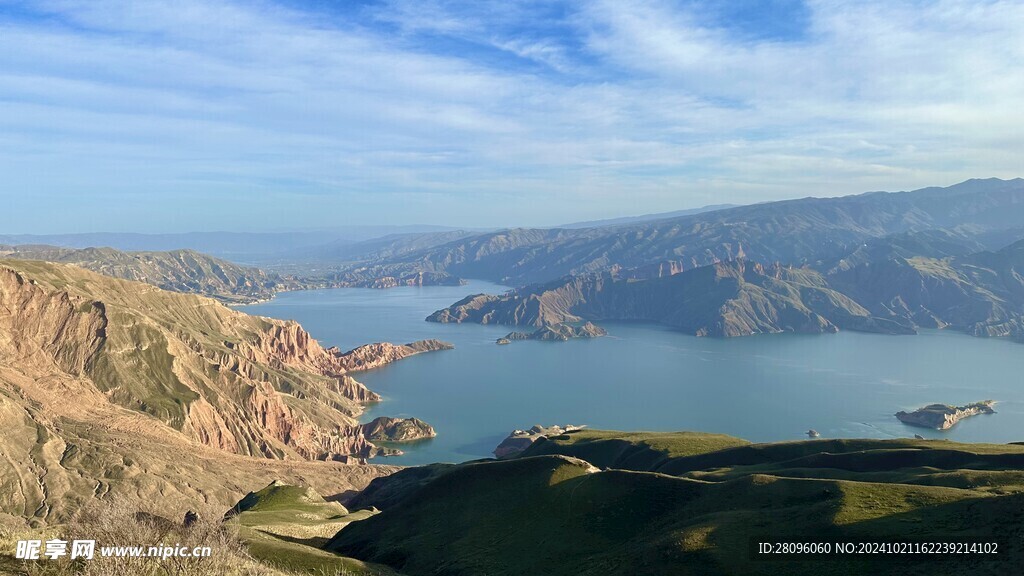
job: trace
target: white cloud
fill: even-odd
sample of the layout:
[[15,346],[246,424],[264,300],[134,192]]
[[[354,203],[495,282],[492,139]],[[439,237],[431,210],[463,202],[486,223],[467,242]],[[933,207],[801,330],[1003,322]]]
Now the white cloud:
[[[552,3],[393,3],[374,9],[309,14],[271,4],[186,1],[173,3],[112,1],[32,4],[29,10],[47,10],[43,18],[0,18],[0,170],[7,176],[0,197],[18,196],[20,214],[0,215],[0,230],[31,231],[24,226],[75,227],[76,215],[107,209],[93,198],[128,206],[129,224],[166,228],[159,211],[172,205],[181,219],[202,222],[213,209],[215,227],[238,228],[273,219],[285,203],[295,224],[327,225],[349,221],[432,221],[465,225],[538,224],[687,207],[712,201],[744,202],[952,183],[970,177],[1021,175],[1024,113],[1017,101],[1024,90],[1024,45],[1017,36],[1024,23],[1024,6],[1014,2],[813,2],[808,33],[791,41],[743,39],[671,4],[613,2],[566,5],[563,16],[536,24],[530,17]],[[31,197],[67,197],[68,214],[49,214]],[[203,198],[202,204],[183,205],[182,198]],[[238,203],[258,193],[259,203]]]

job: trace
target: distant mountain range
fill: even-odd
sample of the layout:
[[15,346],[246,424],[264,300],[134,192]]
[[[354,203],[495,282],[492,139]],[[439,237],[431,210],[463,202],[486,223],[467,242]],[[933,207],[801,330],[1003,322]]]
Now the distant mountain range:
[[323,288],[354,287],[388,288],[403,285],[429,285],[458,284],[462,281],[444,273],[410,273],[402,277],[392,277],[367,271],[350,271],[343,273],[310,270],[308,266],[296,267],[301,275],[270,272],[255,267],[238,265],[228,261],[191,250],[125,252],[111,248],[91,248],[77,249],[40,245],[0,246],[0,258],[43,261],[70,264],[116,278],[142,282],[170,291],[208,296],[230,304],[247,304],[266,300],[283,291]]
[[125,251],[163,251],[192,250],[244,263],[264,263],[290,259],[306,250],[314,250],[323,245],[339,246],[394,234],[426,233],[452,229],[440,226],[420,225],[401,226],[395,225],[362,225],[325,229],[284,232],[199,232],[160,234],[138,233],[105,233],[0,235],[0,244],[17,245],[49,245],[70,248],[110,247]]
[[1024,180],[971,180],[946,188],[927,188],[911,192],[889,193],[878,192],[834,198],[809,198],[744,206],[628,225],[575,229],[512,229],[478,234],[399,255],[389,253],[367,254],[358,267],[375,267],[392,275],[417,271],[443,272],[465,278],[479,278],[518,286],[553,280],[562,276],[616,270],[639,279],[741,258],[767,263],[777,262],[800,265],[843,256],[869,240],[904,233],[945,228],[970,242],[982,243],[986,249],[997,249],[1016,238],[1006,231],[1020,231],[1024,222]]
[[246,303],[268,299],[284,287],[282,278],[253,267],[246,267],[190,250],[126,252],[110,248],[91,248],[77,249],[35,245],[0,246],[0,258],[14,258],[26,260],[37,260],[71,264],[112,277],[143,282],[171,291],[205,295],[230,303]]
[[657,278],[635,281],[610,272],[565,277],[556,281],[526,287],[504,295],[474,295],[432,314],[427,320],[439,322],[469,322],[540,326],[570,322],[616,320],[661,323],[699,336],[735,336],[779,332],[833,332],[839,329],[911,335],[918,328],[952,328],[978,336],[1005,336],[1024,338],[1024,240],[1001,250],[948,258],[902,257],[867,260],[861,250],[828,271],[777,264],[768,267],[745,259],[723,262]]
[[908,322],[915,326],[934,328],[950,327],[978,336],[1009,336],[1024,339],[1024,239],[1000,250],[941,258],[919,256],[878,259],[841,269],[834,269],[827,276],[829,284],[863,305],[873,314]]
[[356,242],[344,241],[337,241],[289,252],[286,256],[288,261],[302,263],[317,262],[328,266],[363,261],[370,257],[377,258],[397,258],[419,250],[458,240],[480,232],[461,230],[442,230],[444,231],[391,234]]
[[533,283],[501,296],[474,295],[428,317],[429,321],[494,323],[537,326],[578,321],[625,320],[663,323],[696,335],[733,336],[787,331],[824,332],[845,329],[903,334],[921,327],[951,327],[974,335],[1024,337],[1024,240],[993,251],[990,244],[1024,237],[1024,180],[972,180],[950,188],[930,188],[907,193],[876,193],[832,199],[808,199],[741,207],[633,226],[569,231],[511,231],[469,238],[415,255],[424,266],[493,279],[499,268],[515,274],[499,279],[523,281],[561,272],[560,278]]

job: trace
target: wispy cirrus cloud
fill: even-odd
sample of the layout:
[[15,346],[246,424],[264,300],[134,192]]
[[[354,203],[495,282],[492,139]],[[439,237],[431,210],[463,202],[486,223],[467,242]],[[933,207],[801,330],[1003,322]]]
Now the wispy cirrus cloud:
[[393,221],[477,225],[534,225],[700,205],[947,184],[970,177],[1020,175],[1024,113],[1016,101],[1024,90],[1023,6],[1013,2],[750,2],[649,2],[369,2],[365,3],[70,1],[0,3],[0,207],[0,232],[139,229],[232,229]]

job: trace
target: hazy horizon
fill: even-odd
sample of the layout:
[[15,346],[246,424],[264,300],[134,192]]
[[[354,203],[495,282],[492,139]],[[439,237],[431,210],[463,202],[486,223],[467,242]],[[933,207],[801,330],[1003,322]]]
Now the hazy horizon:
[[[548,229],[569,226],[591,225],[600,226],[620,220],[640,219],[646,217],[670,216],[678,212],[704,212],[739,207],[746,204],[710,204],[701,206],[668,209],[656,212],[611,214],[591,220],[560,221],[554,224],[529,225],[516,223],[491,226],[462,226],[425,222],[402,224],[385,222],[350,224],[341,224],[334,226],[301,226],[251,229],[230,229],[222,228],[200,229],[171,229],[159,231],[136,229],[98,229],[75,231],[62,230],[50,231],[30,231],[24,232],[0,230],[0,240],[4,237],[32,236],[47,237],[66,236],[113,235],[169,236],[196,234],[326,234],[362,230],[366,232],[365,240],[395,234],[450,230],[483,231],[524,228]],[[871,190],[857,193],[834,196],[806,196],[800,198],[825,198],[877,193],[894,193],[911,192],[915,190]],[[997,178],[972,178],[967,180],[946,185],[928,186],[917,189],[934,188],[943,188],[976,180],[988,180]],[[760,202],[767,203],[791,199],[779,199]],[[1001,179],[1007,181],[1021,179],[1021,177]]]
[[971,178],[1012,178],[1024,172],[1018,151],[1024,143],[1024,113],[1015,100],[1024,89],[1024,46],[1017,37],[1024,20],[1024,5],[1008,2],[694,2],[687,0],[630,5],[614,2],[333,2],[289,0],[157,3],[106,1],[0,2],[0,171],[0,234],[294,230],[355,225],[437,225],[464,228],[536,227],[730,204],[950,185]]

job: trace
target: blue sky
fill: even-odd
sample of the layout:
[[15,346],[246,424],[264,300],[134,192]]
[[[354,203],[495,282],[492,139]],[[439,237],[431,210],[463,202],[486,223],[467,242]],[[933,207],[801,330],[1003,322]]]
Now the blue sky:
[[390,223],[471,226],[543,225],[702,206],[946,185],[973,177],[1021,177],[1024,145],[1024,3],[972,1],[683,1],[497,2],[281,0],[277,2],[0,0],[0,233],[109,231],[261,230]]

